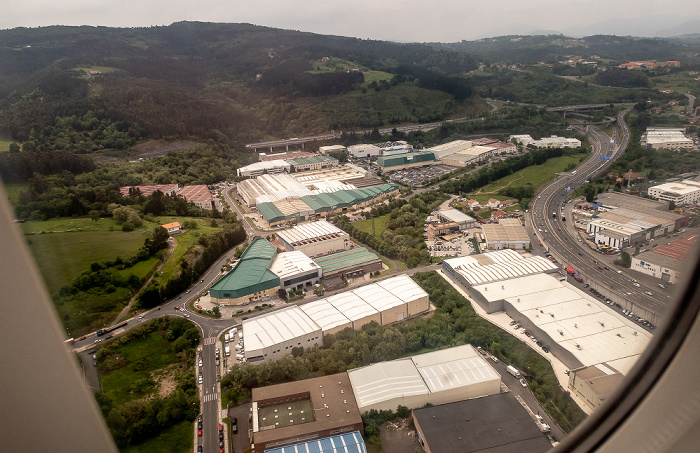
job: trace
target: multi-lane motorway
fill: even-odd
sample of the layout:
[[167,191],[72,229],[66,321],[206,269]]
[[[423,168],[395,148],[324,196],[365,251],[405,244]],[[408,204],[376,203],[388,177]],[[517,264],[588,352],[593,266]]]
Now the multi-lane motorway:
[[[567,216],[568,221],[562,221],[561,214],[565,208],[571,206],[564,204],[568,195],[567,188],[571,191],[585,183],[588,179],[602,171],[623,153],[629,142],[630,134],[624,116],[630,110],[626,109],[617,116],[622,135],[618,145],[611,143],[611,138],[601,130],[589,125],[588,132],[593,144],[592,156],[576,169],[576,174],[563,174],[544,187],[532,204],[528,220],[529,224],[544,247],[548,251],[564,266],[571,266],[589,284],[613,300],[622,302],[622,307],[656,324],[667,307],[670,299],[667,293],[659,291],[657,287],[635,282],[627,274],[612,267],[607,270],[601,263],[603,255],[580,242],[572,224],[572,216]],[[601,156],[610,158],[610,160],[600,160]]]

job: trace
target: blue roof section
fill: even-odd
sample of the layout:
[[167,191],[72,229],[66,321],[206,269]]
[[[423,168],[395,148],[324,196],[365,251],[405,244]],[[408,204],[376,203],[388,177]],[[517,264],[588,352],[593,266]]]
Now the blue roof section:
[[358,430],[353,432],[341,434],[291,445],[270,449],[266,449],[264,453],[367,453],[367,449],[362,437]]

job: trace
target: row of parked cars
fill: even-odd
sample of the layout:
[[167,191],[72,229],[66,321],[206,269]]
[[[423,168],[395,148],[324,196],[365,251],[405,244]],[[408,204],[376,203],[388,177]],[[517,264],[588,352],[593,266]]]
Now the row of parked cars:
[[[220,453],[224,453],[224,428],[223,424],[218,424],[218,433]],[[203,416],[200,414],[197,419],[198,437],[202,437],[203,423]],[[238,430],[237,425],[237,418],[233,417],[231,421],[231,427],[233,434],[237,434]],[[203,452],[203,445],[199,444],[197,448],[197,452]]]
[[522,329],[519,333],[523,334],[531,340],[537,344],[537,346],[542,348],[543,352],[548,353],[549,351],[547,347],[540,341],[535,338],[529,331],[524,328],[521,329],[521,327],[521,326],[518,322],[514,320],[515,321],[511,321],[510,325],[511,327],[512,325],[515,330]]

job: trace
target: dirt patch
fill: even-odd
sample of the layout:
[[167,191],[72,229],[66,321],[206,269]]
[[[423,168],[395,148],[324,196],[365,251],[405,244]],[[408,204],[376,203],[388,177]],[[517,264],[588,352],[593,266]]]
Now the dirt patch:
[[380,429],[382,445],[382,450],[387,453],[393,452],[412,453],[410,452],[420,453],[423,451],[418,441],[416,431],[410,427],[409,419],[402,419],[398,421],[385,423]]
[[129,160],[147,159],[155,157],[163,156],[171,152],[181,152],[190,149],[201,148],[206,146],[205,144],[192,141],[187,141],[167,142],[163,140],[147,140],[134,146],[129,151],[128,156]]
[[162,370],[158,370],[158,375],[152,375],[153,380],[155,381],[158,389],[158,398],[164,398],[170,395],[175,389],[177,385],[176,378],[178,364],[173,364]]

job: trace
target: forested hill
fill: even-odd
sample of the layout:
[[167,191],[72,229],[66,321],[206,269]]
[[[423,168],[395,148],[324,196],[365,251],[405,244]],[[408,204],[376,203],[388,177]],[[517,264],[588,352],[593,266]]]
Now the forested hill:
[[[193,138],[226,142],[234,146],[245,140],[320,132],[334,128],[373,127],[409,121],[430,121],[462,113],[471,106],[472,88],[462,74],[477,67],[473,58],[461,52],[437,51],[423,44],[402,44],[314,34],[249,25],[182,22],[168,26],[143,28],[72,27],[62,26],[0,30],[0,137],[45,146],[47,136],[57,135],[57,118],[84,128],[83,115],[95,117],[94,127],[111,128],[110,140],[103,140],[105,134],[97,134],[93,147],[81,149],[82,154],[108,149],[122,150],[142,138]],[[51,146],[67,147],[60,140],[50,139]],[[92,132],[74,128],[70,133]]]
[[689,40],[653,38],[642,38],[600,35],[578,38],[573,38],[560,35],[536,35],[534,36],[504,36],[452,43],[434,43],[430,45],[437,50],[448,50],[462,52],[492,62],[500,61],[509,63],[532,64],[542,61],[552,63],[574,56],[589,56],[593,55],[618,64],[633,60],[683,60],[684,64],[700,65],[700,58],[697,41]]

